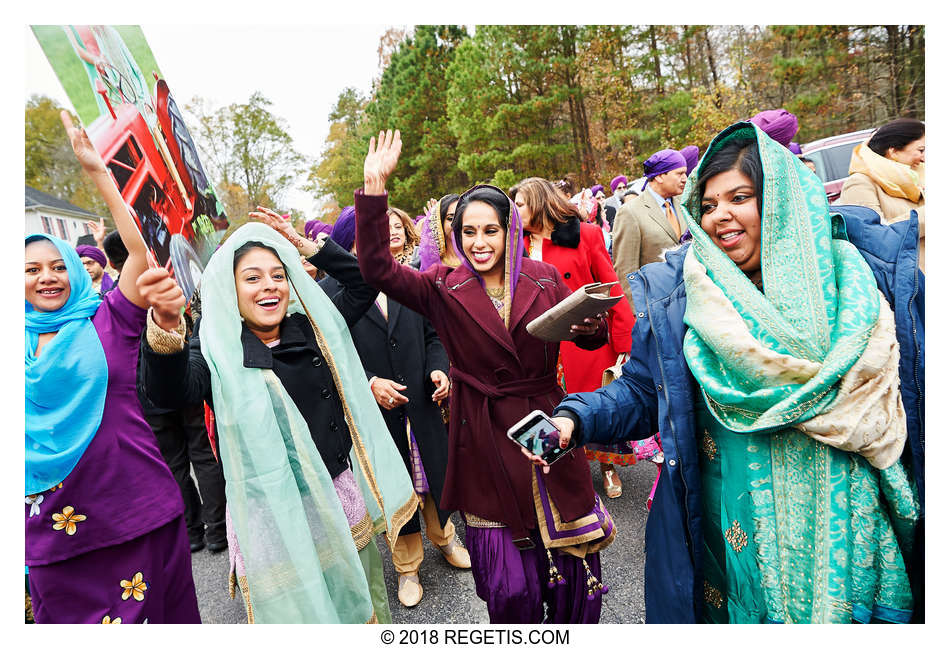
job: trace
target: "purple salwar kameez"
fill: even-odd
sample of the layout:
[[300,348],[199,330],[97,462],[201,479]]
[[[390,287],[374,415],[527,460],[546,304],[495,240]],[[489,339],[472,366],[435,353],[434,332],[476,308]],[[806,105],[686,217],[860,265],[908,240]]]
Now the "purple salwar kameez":
[[184,524],[182,495],[158,448],[156,440],[144,418],[136,391],[136,372],[140,336],[145,324],[146,310],[134,305],[117,289],[107,293],[92,319],[104,351],[108,368],[108,386],[100,426],[76,466],[59,485],[41,493],[25,497],[25,549],[36,623],[78,623],[127,622],[172,623],[200,623],[192,575],[188,537]]

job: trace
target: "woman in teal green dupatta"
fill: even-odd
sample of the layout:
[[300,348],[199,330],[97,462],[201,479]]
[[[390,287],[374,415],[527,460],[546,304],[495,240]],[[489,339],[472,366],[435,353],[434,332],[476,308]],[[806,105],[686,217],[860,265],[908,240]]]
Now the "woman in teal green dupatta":
[[904,559],[910,555],[918,507],[915,493],[900,457],[907,434],[896,371],[899,358],[893,315],[862,256],[845,238],[843,227],[830,212],[818,178],[783,148],[751,124],[729,128],[714,141],[685,190],[693,240],[682,267],[687,300],[683,352],[701,393],[697,405],[702,454],[705,622],[793,622],[908,621],[914,606]]
[[[234,232],[213,255],[202,277],[202,318],[200,326],[200,350],[208,371],[229,510],[246,570],[248,619],[258,623],[342,623],[391,622],[379,553],[373,537],[383,531],[392,545],[404,523],[414,515],[418,502],[409,477],[367,385],[363,370],[345,321],[321,288],[306,273],[290,237],[311,255],[316,244],[298,236],[288,226],[279,234],[262,223],[248,223]],[[341,400],[352,444],[350,465],[366,514],[361,522],[350,525],[344,504],[314,443],[308,424],[274,370],[245,366],[242,340],[242,314],[237,300],[235,253],[244,246],[266,253],[264,263],[279,262],[280,282],[289,284],[289,298],[279,322],[291,314],[305,315]],[[175,353],[184,343],[168,331],[162,332],[151,314],[147,342],[159,354]],[[149,291],[153,313],[165,313],[181,292],[173,288]],[[149,271],[152,282],[164,281],[161,270]],[[179,313],[171,308],[173,323]]]

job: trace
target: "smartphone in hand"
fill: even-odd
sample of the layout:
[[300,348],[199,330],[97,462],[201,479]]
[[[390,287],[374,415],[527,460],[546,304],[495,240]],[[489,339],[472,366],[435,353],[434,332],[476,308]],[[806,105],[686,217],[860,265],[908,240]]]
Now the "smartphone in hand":
[[507,430],[507,435],[513,442],[526,449],[531,453],[540,456],[546,463],[551,464],[576,447],[573,437],[565,450],[559,447],[559,430],[551,418],[540,410],[534,410]]

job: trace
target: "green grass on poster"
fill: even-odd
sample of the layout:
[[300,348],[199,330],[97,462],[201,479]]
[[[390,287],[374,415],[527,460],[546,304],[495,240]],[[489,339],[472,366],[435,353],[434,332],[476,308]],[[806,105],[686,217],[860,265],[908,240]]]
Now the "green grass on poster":
[[[72,104],[75,111],[84,125],[88,126],[100,115],[84,65],[75,53],[61,25],[33,25],[32,30]],[[115,26],[139,67],[154,89],[152,71],[162,76],[154,56],[140,27],[136,25]]]

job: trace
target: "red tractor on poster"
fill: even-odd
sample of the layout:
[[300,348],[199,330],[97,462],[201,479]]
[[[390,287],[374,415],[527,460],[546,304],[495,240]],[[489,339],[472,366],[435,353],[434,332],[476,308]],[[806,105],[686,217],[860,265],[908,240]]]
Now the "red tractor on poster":
[[[228,228],[227,218],[200,163],[195,145],[165,82],[156,76],[154,103],[158,126],[150,128],[136,103],[127,100],[115,106],[106,87],[100,92],[110,112],[96,119],[88,129],[89,136],[112,174],[123,197],[137,221],[145,241],[160,265],[168,266],[187,297],[191,297],[203,272],[204,264],[216,247],[220,232]],[[123,89],[120,78],[113,86]]]

